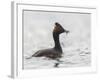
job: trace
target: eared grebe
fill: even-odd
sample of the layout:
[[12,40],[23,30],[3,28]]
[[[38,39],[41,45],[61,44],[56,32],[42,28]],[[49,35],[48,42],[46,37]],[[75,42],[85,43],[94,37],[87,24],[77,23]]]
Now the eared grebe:
[[68,33],[70,31],[65,30],[57,21],[55,24],[55,26],[53,32],[53,37],[55,45],[54,48],[47,49],[41,50],[38,51],[29,58],[26,59],[30,59],[32,57],[44,57],[42,56],[47,57],[53,59],[58,59],[62,57],[62,53],[63,53],[59,40],[59,35],[64,32]]

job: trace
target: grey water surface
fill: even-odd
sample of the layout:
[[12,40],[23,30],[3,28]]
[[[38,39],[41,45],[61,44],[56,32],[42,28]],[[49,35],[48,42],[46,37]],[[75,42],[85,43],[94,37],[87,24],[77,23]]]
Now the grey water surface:
[[[24,39],[23,45],[24,47],[23,55],[24,57],[24,69],[36,69],[43,68],[66,67],[79,67],[90,66],[91,64],[91,29],[91,15],[87,13],[87,14],[81,13],[83,14],[77,13],[72,13],[54,12],[36,11],[24,11],[23,14],[24,24],[23,22],[24,28],[24,35],[23,33]],[[34,54],[37,51],[43,49],[51,48],[54,47],[54,43],[52,33],[54,27],[54,23],[56,22],[59,22],[65,29],[70,31],[70,33],[69,34],[63,33],[60,36],[60,41],[63,51],[63,57],[59,60],[62,61],[58,63],[56,60],[49,59],[45,57],[33,57],[30,59],[25,59],[27,58]]]

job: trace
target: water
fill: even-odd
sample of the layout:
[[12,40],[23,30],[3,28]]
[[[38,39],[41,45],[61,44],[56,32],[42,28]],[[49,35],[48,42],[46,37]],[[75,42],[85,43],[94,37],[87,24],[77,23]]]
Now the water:
[[91,54],[89,49],[87,48],[79,49],[81,48],[74,49],[70,48],[68,49],[64,49],[63,47],[63,52],[64,52],[63,56],[60,60],[60,62],[55,60],[49,59],[45,57],[33,57],[30,59],[25,59],[28,57],[30,57],[26,55],[24,60],[24,69],[34,69],[47,68],[51,68],[58,67],[56,68],[67,67],[65,68],[70,67],[79,67],[90,66],[91,64]]
[[[44,12],[40,11],[41,12],[33,11],[24,11],[24,46],[24,69],[32,69],[47,68],[51,68],[58,67],[56,68],[67,67],[77,67],[90,66],[91,64],[91,54],[92,54],[90,49],[91,47],[91,16],[90,14],[86,14],[70,13],[65,12],[67,13]],[[54,46],[54,42],[52,33],[54,28],[54,24],[55,22],[59,22],[62,26],[62,27],[70,32],[66,35],[66,33],[62,33],[60,36],[60,43],[63,50],[63,56],[60,60],[60,62],[55,60],[53,60],[43,57],[34,57],[30,59],[25,59],[29,57],[39,50],[44,49],[53,48]]]

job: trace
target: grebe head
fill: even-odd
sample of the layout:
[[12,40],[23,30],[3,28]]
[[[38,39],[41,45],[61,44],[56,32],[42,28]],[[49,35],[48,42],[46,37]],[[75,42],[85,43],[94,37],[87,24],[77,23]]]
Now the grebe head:
[[57,21],[55,24],[55,26],[53,32],[60,34],[64,32],[69,33],[69,31],[64,29]]

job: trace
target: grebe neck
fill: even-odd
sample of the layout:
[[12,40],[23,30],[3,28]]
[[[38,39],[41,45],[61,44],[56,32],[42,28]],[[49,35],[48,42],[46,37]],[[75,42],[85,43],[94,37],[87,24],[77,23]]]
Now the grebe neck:
[[58,34],[55,32],[53,32],[53,37],[55,45],[54,48],[58,51],[62,53],[62,50],[59,39],[59,34]]

